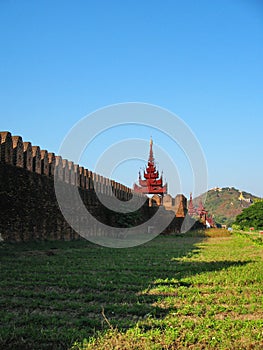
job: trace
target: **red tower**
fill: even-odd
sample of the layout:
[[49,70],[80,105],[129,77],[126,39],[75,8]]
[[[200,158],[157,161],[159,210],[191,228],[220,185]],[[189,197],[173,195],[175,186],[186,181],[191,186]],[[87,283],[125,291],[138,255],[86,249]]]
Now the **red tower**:
[[195,215],[196,213],[196,209],[195,209],[193,204],[192,193],[190,193],[190,200],[188,206],[188,213],[191,217]]
[[206,221],[208,212],[205,208],[203,204],[202,200],[200,200],[199,205],[197,209],[197,212],[200,217],[200,219],[204,219],[202,220]]
[[163,195],[167,193],[167,183],[163,185],[163,181],[162,174],[160,178],[159,177],[159,173],[156,169],[153,153],[153,142],[151,138],[150,143],[150,149],[148,163],[143,175],[144,179],[143,180],[140,171],[139,174],[139,185],[135,184],[134,185],[134,191],[139,193],[148,194],[154,194],[161,195],[163,198]]

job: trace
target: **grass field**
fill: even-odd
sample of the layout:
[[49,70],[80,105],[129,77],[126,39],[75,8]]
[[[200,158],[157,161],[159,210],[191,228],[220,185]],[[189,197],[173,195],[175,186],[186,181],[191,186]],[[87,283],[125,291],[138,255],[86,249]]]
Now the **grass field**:
[[142,246],[124,249],[111,249],[94,245],[86,241],[19,244],[1,243],[0,344],[1,349],[161,349],[261,349],[263,345],[263,247],[247,237],[219,230],[213,232],[209,237],[191,232],[181,236],[161,236]]

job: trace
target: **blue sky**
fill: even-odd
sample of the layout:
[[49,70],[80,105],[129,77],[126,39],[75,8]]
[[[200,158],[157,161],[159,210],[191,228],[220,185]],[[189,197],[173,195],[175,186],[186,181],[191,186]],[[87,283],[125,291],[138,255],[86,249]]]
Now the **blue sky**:
[[[175,113],[189,126],[202,146],[207,162],[209,180],[207,188],[233,186],[263,197],[262,175],[263,171],[262,153],[263,105],[263,4],[260,0],[142,1],[102,1],[0,0],[0,128],[22,136],[24,140],[56,153],[64,137],[73,125],[86,115],[97,109],[111,104],[135,101],[158,105]],[[100,153],[114,142],[126,137],[140,137],[148,140],[152,134],[156,144],[171,151],[172,147],[167,139],[157,131],[145,128],[112,131],[101,138],[83,159],[82,164],[92,170]],[[189,175],[189,166],[175,146],[172,156],[177,165],[183,182],[182,191],[188,196],[192,189],[192,181]],[[125,168],[120,166],[115,172],[116,179],[130,186],[133,180],[137,177],[139,162],[132,162]],[[167,173],[167,179],[173,195],[176,190],[173,183],[173,174]],[[165,164],[159,162],[165,173]],[[145,157],[149,156],[147,147]]]

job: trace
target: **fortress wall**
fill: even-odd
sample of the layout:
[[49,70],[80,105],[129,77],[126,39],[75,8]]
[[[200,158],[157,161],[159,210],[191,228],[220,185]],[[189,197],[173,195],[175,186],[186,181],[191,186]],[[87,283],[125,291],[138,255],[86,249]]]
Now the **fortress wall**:
[[59,209],[55,196],[53,182],[50,177],[41,175],[20,167],[15,167],[2,162],[0,164],[0,206],[1,210],[0,227],[1,238],[7,241],[13,241],[13,242],[34,240],[57,239],[61,239],[61,234],[67,230],[71,233],[71,229],[66,224]]
[[72,176],[71,177],[73,181],[74,182],[70,182],[74,185],[78,187],[80,187],[81,184],[80,179],[80,172],[79,168],[80,168],[78,164],[74,164],[74,166],[72,170],[73,173],[71,173]]
[[68,165],[69,176],[68,183],[69,183],[73,185],[75,185],[75,181],[74,166],[74,162],[70,161],[69,160]]
[[55,154],[53,153],[48,153],[48,157],[49,169],[49,176],[54,176],[55,168],[56,161]]
[[63,181],[64,179],[64,172],[63,168],[62,157],[60,156],[55,156],[55,160],[54,175],[55,176],[60,180]]
[[20,167],[23,167],[24,165],[24,160],[23,155],[24,149],[22,137],[18,136],[12,136],[13,157],[13,165]]
[[13,144],[11,134],[10,132],[3,131],[5,132],[0,132],[1,138],[1,161],[6,163],[9,164],[13,164]]
[[48,152],[46,150],[42,150],[40,151],[41,159],[41,174],[44,175],[49,176],[49,167],[48,156]]
[[62,165],[62,180],[66,182],[66,183],[70,183],[70,175],[69,164],[68,160],[64,159],[61,159]]
[[33,165],[32,170],[34,172],[41,174],[41,157],[40,148],[37,146],[32,146]]
[[84,167],[79,167],[79,185],[81,188],[85,188],[86,181],[85,180]]
[[[126,220],[120,219],[120,214],[111,211],[100,203],[94,190],[98,191],[104,196],[115,196],[124,201],[134,196],[141,197],[141,194],[133,193],[131,189],[111,179],[106,178],[59,156],[41,149],[37,146],[32,146],[30,142],[24,142],[21,136],[12,136],[10,132],[0,132],[0,209],[1,213],[0,220],[0,232],[2,239],[9,241],[21,241],[51,239],[75,239],[80,237],[65,221],[58,206],[54,190],[54,174],[57,174],[59,179],[70,188],[77,186],[84,203],[90,212],[103,223],[119,227]],[[149,207],[147,200],[145,204],[134,216],[136,222],[143,222],[155,211]],[[90,227],[90,232],[103,235],[103,232],[98,232],[96,227]],[[77,217],[76,213],[71,213]]]
[[167,211],[168,210],[169,210],[174,212],[176,217],[179,218],[183,218],[186,216],[187,212],[187,201],[186,197],[182,194],[179,194],[174,198],[173,199],[171,195],[168,195],[164,196],[163,201],[163,205]]
[[23,142],[24,150],[24,168],[28,170],[29,171],[33,171],[33,161],[32,146],[30,142]]
[[[53,178],[29,171],[27,169],[0,162],[0,228],[1,240],[13,242],[39,240],[56,240],[60,239],[67,240],[78,239],[82,238],[67,224],[60,210],[55,194]],[[118,227],[125,227],[125,222],[132,222],[136,225],[141,224],[152,216],[154,212],[147,203],[134,213],[128,214],[122,214],[114,212],[101,204],[94,190],[78,187],[78,191],[87,210],[99,221],[109,226]],[[82,224],[83,218],[79,216],[79,208],[71,208],[72,196],[77,195],[72,192],[77,187],[63,182],[65,189],[65,193],[73,194],[65,197],[65,205],[68,206],[71,217],[75,219],[77,226]],[[108,231],[104,232],[98,229],[97,225],[90,223],[88,229],[90,235],[108,235]],[[108,196],[104,194],[101,196]]]
[[175,198],[176,216],[177,217],[179,217],[184,218],[186,214],[187,202],[187,200],[185,196],[181,194],[178,194]]

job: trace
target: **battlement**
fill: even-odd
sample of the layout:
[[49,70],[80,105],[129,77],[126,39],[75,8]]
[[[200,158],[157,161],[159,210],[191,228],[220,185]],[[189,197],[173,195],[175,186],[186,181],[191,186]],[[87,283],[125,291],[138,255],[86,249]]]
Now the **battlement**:
[[87,169],[67,159],[62,159],[62,157],[53,153],[50,153],[46,150],[41,150],[39,146],[32,146],[31,142],[23,141],[22,136],[12,136],[10,132],[6,131],[2,131],[0,134],[0,161],[7,164],[25,169],[32,172],[45,176],[52,177],[56,174],[60,180],[72,185],[77,186],[83,189],[96,189],[96,192],[111,196],[115,196],[121,200],[129,200],[132,195],[141,196],[141,194],[134,193],[132,189],[111,179],[106,178]]
[[[10,132],[4,130],[0,135],[0,240],[15,242],[35,240],[65,240],[80,239],[79,234],[71,227],[62,214],[56,196],[54,182],[54,175],[63,183],[65,189],[71,193],[76,186],[84,205],[96,220],[106,225],[107,229],[103,231],[90,221],[87,227],[89,236],[104,236],[109,234],[108,228],[113,227],[127,228],[130,224],[137,226],[149,220],[157,210],[156,205],[149,206],[149,200],[144,193],[136,193],[130,188],[113,180],[100,175],[72,161],[50,152],[23,140],[21,136],[12,136]],[[179,232],[185,215],[186,201],[181,194],[174,199],[164,196],[164,208],[163,215],[171,216],[171,223],[165,232]],[[103,201],[109,202],[115,197],[122,201],[127,201],[132,198],[137,199],[145,198],[144,204],[137,210],[131,213],[119,213],[103,205]],[[69,205],[70,215],[75,218],[78,225],[82,225],[82,217],[78,215],[78,209],[70,207],[70,198]]]

